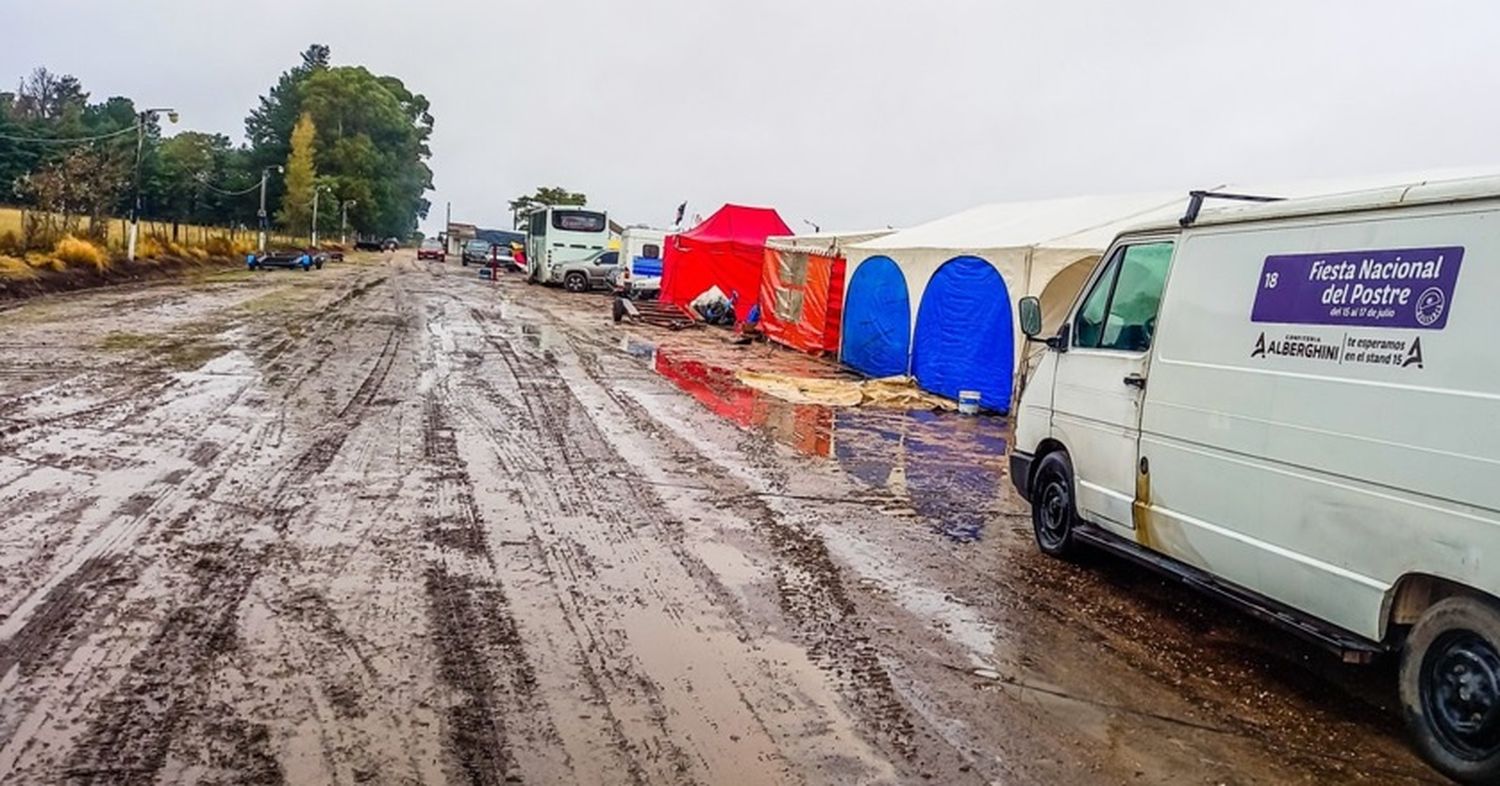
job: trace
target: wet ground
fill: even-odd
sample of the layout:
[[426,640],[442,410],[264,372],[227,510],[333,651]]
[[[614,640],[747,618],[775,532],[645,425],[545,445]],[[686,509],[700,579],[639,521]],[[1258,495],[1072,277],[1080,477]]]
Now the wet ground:
[[951,414],[840,411],[783,404],[736,384],[733,368],[836,374],[827,364],[761,345],[733,348],[715,331],[671,333],[611,324],[607,299],[477,279],[470,270],[398,256],[332,265],[320,272],[238,272],[35,299],[0,311],[0,780],[9,783],[1206,783],[1404,783],[1433,779],[1404,744],[1388,666],[1351,667],[1129,566],[1100,556],[1071,566],[1035,554],[1024,506],[1005,479],[1006,422]]

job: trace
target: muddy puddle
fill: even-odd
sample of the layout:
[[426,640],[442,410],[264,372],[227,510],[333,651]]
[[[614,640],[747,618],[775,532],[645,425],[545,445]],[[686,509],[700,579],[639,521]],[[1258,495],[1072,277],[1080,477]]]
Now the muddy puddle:
[[[1000,510],[1008,482],[1006,466],[1010,435],[1010,419],[995,415],[968,416],[952,412],[910,411],[791,403],[743,384],[736,376],[737,369],[695,353],[625,337],[619,347],[712,412],[746,430],[760,433],[804,456],[830,461],[868,487],[881,489],[906,502],[941,535],[959,544],[981,540],[988,521]],[[845,373],[815,359],[795,357],[786,359],[813,375],[838,376]]]

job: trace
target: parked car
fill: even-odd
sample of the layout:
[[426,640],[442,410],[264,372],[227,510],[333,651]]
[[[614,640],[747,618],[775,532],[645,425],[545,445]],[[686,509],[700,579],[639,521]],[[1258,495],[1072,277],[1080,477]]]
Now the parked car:
[[600,250],[587,257],[554,266],[552,283],[559,283],[567,290],[573,292],[584,292],[597,288],[610,288],[612,279],[618,265],[619,253],[611,250]]
[[492,244],[487,240],[481,239],[471,239],[464,245],[461,256],[461,264],[465,266],[472,264],[488,264],[491,259]]
[[252,254],[247,257],[247,267],[251,270],[255,270],[275,267],[282,268],[299,268],[305,271],[315,268],[321,269],[326,258],[321,254],[316,254],[300,249],[282,249],[268,252],[264,254]]
[[[1486,301],[1499,287],[1500,177],[1279,202],[1198,216],[1199,195],[1180,221],[1147,226],[1117,237],[1047,346],[1019,401],[1009,474],[1030,505],[1039,550],[1064,557],[1085,546],[1107,549],[1158,570],[1359,663],[1389,654],[1399,657],[1399,697],[1417,749],[1441,772],[1463,783],[1500,783],[1500,438],[1500,379],[1496,363],[1500,313]],[[1040,337],[1041,303],[1028,296],[1017,304],[1023,334]]]
[[439,240],[435,239],[425,239],[418,248],[417,253],[417,259],[420,260],[430,259],[440,261],[445,261],[446,257],[446,250],[443,243]]

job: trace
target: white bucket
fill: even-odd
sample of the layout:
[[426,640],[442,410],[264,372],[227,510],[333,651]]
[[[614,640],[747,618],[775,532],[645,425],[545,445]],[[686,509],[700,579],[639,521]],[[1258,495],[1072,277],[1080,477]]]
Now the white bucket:
[[961,414],[972,415],[978,414],[980,409],[981,395],[980,391],[963,390],[958,392],[958,409]]

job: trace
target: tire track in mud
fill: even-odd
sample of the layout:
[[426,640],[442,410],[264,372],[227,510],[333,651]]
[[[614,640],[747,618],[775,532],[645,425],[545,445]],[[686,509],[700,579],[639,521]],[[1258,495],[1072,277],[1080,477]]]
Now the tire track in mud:
[[[250,588],[265,567],[279,560],[280,541],[246,538],[257,526],[281,533],[308,503],[296,493],[328,468],[341,451],[364,406],[376,395],[388,372],[399,340],[393,330],[365,377],[324,433],[254,488],[236,490],[234,504],[217,505],[229,513],[214,523],[221,536],[203,543],[173,546],[168,560],[183,566],[187,591],[151,633],[144,646],[129,660],[123,677],[89,708],[90,720],[67,758],[65,775],[76,783],[153,783],[186,725],[199,724],[207,739],[195,740],[195,754],[234,774],[241,782],[280,783],[284,776],[270,749],[268,728],[235,717],[233,708],[204,709],[211,687],[203,683],[216,669],[233,663],[241,647],[238,638],[239,615]],[[216,451],[217,471],[223,472],[223,451]],[[212,485],[224,480],[218,473]]]
[[[423,579],[440,680],[457,696],[446,708],[444,738],[458,781],[474,784],[499,784],[521,780],[522,775],[512,736],[539,748],[559,748],[560,736],[536,695],[537,679],[506,595],[496,576],[497,570],[473,491],[473,482],[459,453],[453,428],[447,417],[438,387],[428,392],[424,407],[423,456],[429,475],[429,515],[422,520],[422,535],[438,552],[427,564]],[[465,563],[476,563],[481,569],[464,571]]]
[[[113,608],[139,580],[143,562],[126,553],[131,546],[141,542],[155,527],[163,529],[159,541],[170,542],[181,530],[181,523],[189,514],[169,515],[176,505],[211,494],[223,477],[212,475],[196,494],[184,490],[185,477],[172,478],[171,472],[145,487],[156,491],[136,493],[113,511],[115,519],[91,536],[49,578],[36,582],[39,589],[19,602],[10,619],[1,618],[0,632],[12,626],[15,619],[21,619],[21,625],[0,640],[0,681],[12,666],[18,666],[24,675],[44,662],[57,662],[65,656],[67,645],[78,643],[73,633],[90,611]],[[94,505],[99,499],[89,496],[48,522],[55,527],[71,521],[76,525],[84,507]],[[171,518],[165,525],[163,514]]]
[[[916,757],[912,716],[879,659],[879,652],[865,629],[865,621],[843,583],[842,572],[819,535],[787,522],[753,489],[701,454],[695,447],[656,421],[638,400],[613,388],[596,354],[577,345],[577,336],[569,337],[581,370],[616,404],[637,429],[653,435],[666,447],[698,467],[697,479],[716,488],[716,496],[734,500],[754,530],[764,537],[775,558],[772,570],[776,587],[778,604],[806,645],[813,661],[836,676],[839,689],[859,711],[878,739],[908,761]],[[633,473],[631,487],[649,488],[642,478]]]
[[[691,780],[694,759],[678,744],[665,720],[674,713],[663,700],[658,685],[636,669],[614,630],[603,628],[602,609],[592,608],[599,576],[588,551],[552,523],[555,518],[592,518],[601,524],[600,536],[618,549],[636,538],[631,529],[642,524],[621,514],[618,500],[600,506],[599,479],[586,473],[611,451],[595,434],[581,443],[578,429],[588,429],[588,421],[545,355],[540,368],[532,368],[505,342],[487,334],[481,338],[502,358],[508,379],[520,386],[514,397],[492,388],[481,376],[464,380],[482,392],[480,408],[466,401],[459,405],[476,423],[501,464],[521,486],[514,498],[533,528],[522,544],[553,593],[561,623],[574,650],[566,656],[585,687],[588,704],[600,713],[609,743],[619,754],[619,768],[610,777],[638,783]],[[515,416],[500,424],[489,423],[495,412],[487,404],[494,401],[509,401]],[[644,721],[656,732],[646,742],[633,739],[626,725]],[[660,593],[649,601],[680,621],[675,599]],[[616,710],[627,696],[629,718]],[[468,308],[469,317],[481,325],[485,318]],[[634,598],[635,604],[646,604],[647,598]]]
[[80,567],[47,592],[15,634],[0,642],[0,681],[4,680],[12,668],[19,668],[23,677],[29,673],[37,661],[47,657],[64,641],[72,637],[85,614],[85,606],[91,603],[107,604],[123,595],[122,578],[115,574],[121,559],[118,555],[90,557]]
[[[0,679],[13,664],[22,666],[51,657],[90,606],[109,606],[97,592],[78,592],[81,587],[103,586],[110,589],[109,598],[119,600],[139,576],[139,566],[120,558],[120,553],[156,523],[155,512],[170,508],[181,496],[174,488],[163,494],[137,495],[141,505],[120,507],[116,512],[127,520],[112,526],[104,538],[92,540],[78,556],[82,561],[67,574],[60,576],[40,600],[23,602],[20,612],[27,617],[20,630],[0,642]],[[180,382],[148,375],[143,386],[132,387],[128,392],[110,397],[106,403],[58,417],[30,422],[27,427],[57,425],[94,415],[104,415],[118,411],[118,420],[102,425],[107,432],[121,432],[160,406],[161,396]],[[394,328],[372,370],[339,415],[345,420],[355,403],[367,404],[389,371],[398,337]],[[316,474],[324,469],[341,448],[348,429],[341,429],[316,441],[296,462],[295,472]],[[201,499],[210,497],[224,475],[212,473],[211,460],[219,457],[220,446],[212,444],[211,456],[204,453],[206,443],[200,442],[188,453],[201,473],[208,472],[210,481],[194,495]],[[348,305],[387,279],[383,276],[356,286],[332,302],[333,306]],[[175,487],[187,478],[179,477],[166,485]],[[168,539],[181,528],[167,526]],[[314,320],[326,319],[328,314],[319,314]]]
[[[174,608],[130,663],[127,674],[94,709],[94,719],[68,759],[66,773],[72,782],[84,784],[153,784],[179,728],[186,722],[188,713],[201,702],[207,687],[201,683],[213,661],[231,654],[237,646],[238,611],[266,555],[239,543],[209,543],[195,549],[197,556],[188,570],[192,583],[188,600]],[[263,782],[284,782],[278,770]],[[250,736],[260,736],[253,728]]]
[[[629,561],[629,547],[641,538],[638,528],[657,533],[649,548],[666,549],[696,585],[695,592],[719,608],[717,623],[730,625],[741,642],[754,641],[760,634],[743,628],[739,601],[719,581],[718,576],[684,545],[683,523],[668,512],[654,490],[605,437],[560,371],[558,358],[546,348],[524,356],[509,340],[487,329],[497,323],[489,315],[472,308],[469,312],[519,388],[519,416],[524,432],[496,435],[494,444],[501,457],[541,456],[547,475],[556,470],[557,477],[526,483],[527,509],[539,508],[531,520],[547,521],[552,509],[565,516],[589,516],[600,520],[599,536],[609,542],[616,559]],[[793,627],[816,633],[816,663],[838,677],[837,686],[868,723],[865,731],[905,756],[911,756],[911,723],[866,638],[850,633],[858,618],[843,592],[838,571],[819,540],[784,525],[765,507],[760,528],[772,532],[773,554],[787,566],[777,584],[787,602]],[[707,461],[687,444],[667,439],[660,447],[671,453],[674,464],[691,465],[698,474],[714,472]],[[657,684],[645,675],[620,675],[615,682],[630,678],[655,715],[669,710]],[[672,587],[674,595],[660,594],[651,601],[660,603],[664,613],[681,623],[683,587]],[[586,638],[585,649],[605,648],[601,652],[616,664],[629,664],[632,655],[609,642]],[[768,739],[774,737],[742,684],[735,687],[740,703]],[[585,589],[598,579],[585,574],[574,580],[555,580],[563,594],[580,580],[586,583],[570,592],[577,601],[596,589]],[[642,413],[631,424],[640,433],[658,435],[661,429],[649,416]],[[563,533],[542,529],[549,540],[565,539]],[[574,563],[559,553],[558,566],[568,570]],[[586,607],[578,606],[567,618],[586,617]],[[595,373],[595,381],[613,396],[610,384]],[[639,414],[639,406],[627,398],[625,407]],[[567,496],[556,496],[556,487],[568,488]],[[658,726],[660,735],[669,736],[667,726]],[[681,773],[693,768],[684,760]],[[717,477],[728,485],[728,475]]]

